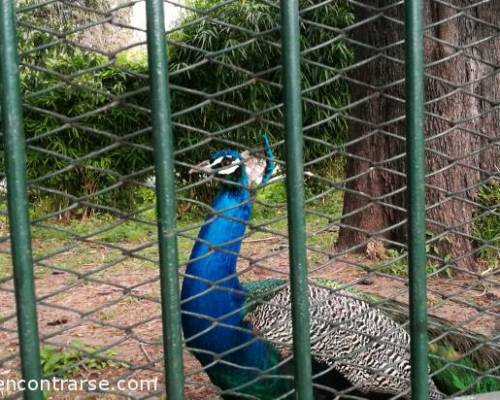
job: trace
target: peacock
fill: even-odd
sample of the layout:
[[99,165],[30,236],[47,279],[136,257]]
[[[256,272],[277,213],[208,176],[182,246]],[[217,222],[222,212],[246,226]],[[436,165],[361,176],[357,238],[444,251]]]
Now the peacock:
[[[197,165],[193,170],[213,175],[222,185],[213,202],[212,209],[201,228],[187,265],[181,291],[182,325],[187,347],[204,367],[212,383],[221,388],[223,399],[286,399],[294,397],[292,342],[292,326],[289,285],[284,280],[270,279],[242,284],[237,275],[236,266],[241,245],[252,210],[251,184],[265,184],[271,178],[275,166],[269,141],[264,134],[263,139],[267,162],[259,180],[252,177],[247,168],[248,154],[232,150],[221,150],[212,154],[209,160]],[[372,307],[365,297],[346,290],[332,290],[328,283],[310,280],[309,296],[311,318],[310,330],[315,399],[342,398],[362,398],[371,399],[410,398],[410,385],[409,336],[399,323],[377,308]],[[430,399],[440,399],[444,396],[429,379]]]

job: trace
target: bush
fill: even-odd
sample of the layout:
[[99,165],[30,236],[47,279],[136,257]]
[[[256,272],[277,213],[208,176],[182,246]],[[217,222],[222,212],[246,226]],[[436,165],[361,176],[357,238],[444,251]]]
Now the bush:
[[[207,138],[202,131],[209,132],[214,136],[246,145],[260,144],[260,131],[264,130],[269,133],[273,142],[282,139],[282,131],[279,127],[283,120],[282,109],[275,106],[282,103],[281,75],[280,56],[279,7],[257,2],[244,1],[232,3],[210,11],[210,18],[186,27],[182,32],[180,43],[172,45],[171,58],[172,81],[176,86],[172,93],[174,111],[193,108],[190,112],[177,117],[176,138],[177,149],[191,146]],[[346,41],[341,39],[328,43],[334,35],[331,31],[302,24],[301,49],[310,49],[321,44],[317,50],[309,51],[302,65],[302,84],[308,98],[328,107],[339,108],[349,103],[349,95],[346,83],[337,77],[335,69],[346,67],[352,62],[352,54]],[[318,125],[306,131],[308,136],[332,143],[343,143],[347,125],[342,113],[335,113],[321,106],[304,101],[304,126]],[[333,27],[342,28],[352,24],[353,18],[346,1],[341,0],[305,12],[304,18]],[[306,147],[307,158],[314,158],[324,154],[325,147],[309,141]],[[212,150],[212,146],[204,146],[191,155],[197,160],[203,159]],[[209,8],[215,4],[210,0],[195,0],[194,5],[199,8]],[[302,9],[319,4],[319,0],[300,0]],[[210,95],[221,92],[213,99],[200,106]],[[231,125],[238,128],[227,131]],[[185,68],[196,64],[196,68]],[[187,22],[195,17],[187,17]],[[332,69],[325,68],[320,65],[326,65]]]
[[[77,48],[40,29],[34,29],[29,26],[50,19],[51,29],[61,31],[76,24],[75,15],[46,15],[40,12],[36,14],[22,13],[19,32],[22,89],[25,100],[25,130],[28,143],[28,177],[38,185],[32,193],[32,201],[44,203],[44,213],[71,207],[73,213],[85,213],[95,204],[123,209],[131,209],[145,201],[126,177],[142,181],[149,175],[153,162],[150,138],[150,115],[146,57],[112,59]],[[174,113],[193,107],[192,111],[174,117],[175,146],[178,151],[199,143],[206,138],[205,132],[217,137],[247,146],[260,144],[260,131],[267,131],[275,143],[281,130],[282,108],[274,107],[282,102],[281,71],[274,67],[279,65],[279,10],[270,5],[244,1],[231,3],[211,14],[213,18],[192,25],[186,24],[183,30],[172,35],[169,50],[172,90],[172,108]],[[311,100],[337,108],[349,103],[347,85],[336,77],[334,69],[351,64],[352,55],[345,41],[338,40],[309,53],[302,67],[303,88]],[[347,123],[341,114],[304,101],[304,124],[316,126],[307,130],[306,135],[332,143],[342,143]],[[307,11],[303,17],[340,28],[350,25],[353,18],[344,0]],[[307,49],[331,39],[331,33],[311,26],[302,26],[302,48]],[[184,151],[182,157],[192,163],[199,162],[222,143],[212,143]],[[326,147],[309,142],[306,149],[309,159],[324,153]],[[195,0],[196,7],[210,7],[211,0]],[[232,87],[236,88],[207,101],[207,96]],[[319,2],[311,0],[300,0],[303,8]],[[331,70],[314,65],[310,62],[331,66]],[[197,179],[193,177],[186,178],[185,171],[180,170],[181,179]],[[253,39],[241,30],[256,32]],[[208,192],[198,189],[204,201]],[[232,49],[217,55],[213,52]],[[219,17],[225,24],[216,23]],[[327,81],[323,86],[311,87]],[[270,31],[263,36],[257,34]]]
[[41,201],[49,195],[51,205],[45,201],[46,212],[62,209],[81,197],[83,206],[72,211],[85,212],[92,207],[84,202],[114,207],[131,208],[141,198],[136,196],[137,187],[123,178],[136,173],[140,176],[134,178],[142,182],[151,172],[140,173],[153,165],[150,135],[149,94],[147,90],[147,64],[144,59],[130,61],[124,58],[112,63],[102,55],[87,52],[65,44],[48,46],[53,39],[45,32],[23,28],[20,32],[20,46],[23,51],[21,59],[21,86],[25,101],[24,122],[28,148],[27,154],[28,160],[27,166],[28,178],[37,182],[37,189],[31,192],[34,201]]
[[253,213],[253,219],[258,221],[259,220],[274,217],[285,212],[286,212],[286,187],[284,182],[276,182],[259,189],[256,195],[256,202]]

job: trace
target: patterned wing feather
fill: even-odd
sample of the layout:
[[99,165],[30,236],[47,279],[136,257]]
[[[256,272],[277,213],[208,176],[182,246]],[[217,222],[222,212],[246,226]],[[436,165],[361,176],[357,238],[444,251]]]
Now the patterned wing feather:
[[[339,290],[334,291],[327,288],[309,284],[309,296],[311,319],[310,325],[312,354],[316,361],[334,368],[341,373],[359,390],[366,393],[371,392],[394,394],[409,393],[410,381],[409,336],[404,329],[377,309],[348,292]],[[258,306],[247,315],[247,319],[251,322],[255,331],[266,339],[277,344],[281,351],[288,352],[292,344],[292,322],[290,304],[290,289],[287,285],[270,300]],[[441,395],[430,381],[430,399],[440,399]]]

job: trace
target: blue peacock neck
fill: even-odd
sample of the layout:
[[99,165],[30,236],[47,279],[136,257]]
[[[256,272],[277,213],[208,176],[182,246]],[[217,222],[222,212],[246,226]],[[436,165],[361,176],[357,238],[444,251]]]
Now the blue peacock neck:
[[[222,190],[216,197],[212,205],[213,211],[207,218],[198,235],[198,239],[193,248],[186,272],[181,294],[183,317],[183,326],[186,339],[196,335],[211,326],[213,318],[220,318],[227,315],[223,320],[225,324],[239,327],[242,323],[242,308],[244,301],[243,289],[236,274],[236,266],[241,244],[252,209],[249,190],[240,186],[224,186]],[[233,342],[237,337],[232,330],[223,330],[213,329],[205,334],[193,339],[193,344],[197,347],[205,348],[212,347],[211,351],[217,351],[213,347],[222,340],[215,335],[232,336],[226,340]],[[192,316],[193,312],[201,317]]]
[[[217,286],[233,289],[242,289],[239,280],[235,274],[237,261],[242,241],[251,213],[250,191],[243,187],[233,188],[229,187],[223,190],[217,195],[212,205],[213,211],[206,219],[199,233],[198,238],[193,248],[187,268],[186,274],[196,276],[198,280],[188,279],[184,281],[183,290],[183,296],[194,289],[198,291],[211,285],[204,281],[218,282]],[[234,293],[225,291],[231,297]]]
[[[193,248],[182,287],[182,324],[187,346],[200,362],[207,367],[206,371],[213,383],[225,390],[256,380],[259,371],[272,371],[277,374],[281,356],[271,345],[264,341],[255,339],[249,323],[244,320],[244,291],[236,274],[236,266],[242,239],[251,213],[250,192],[243,188],[225,188],[216,197],[213,204],[214,212],[209,215],[199,233],[198,240]],[[270,399],[291,389],[291,380],[265,379],[246,387],[240,391],[250,393],[260,399]],[[227,363],[214,362],[218,359],[223,360]]]

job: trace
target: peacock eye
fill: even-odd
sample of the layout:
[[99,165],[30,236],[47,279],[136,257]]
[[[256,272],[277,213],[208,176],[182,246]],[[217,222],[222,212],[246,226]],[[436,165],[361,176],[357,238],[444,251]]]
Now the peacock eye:
[[223,167],[225,167],[232,164],[233,160],[231,157],[223,157],[225,158],[221,161],[220,165]]

